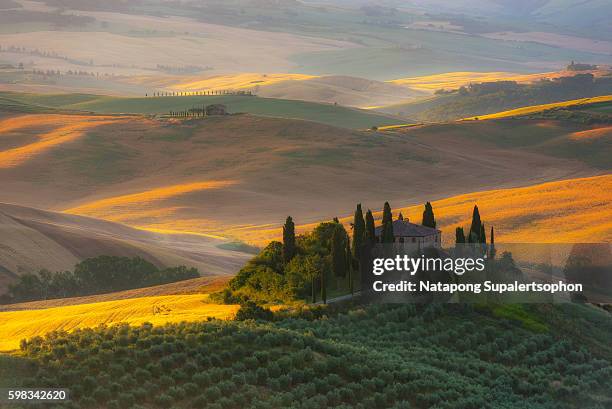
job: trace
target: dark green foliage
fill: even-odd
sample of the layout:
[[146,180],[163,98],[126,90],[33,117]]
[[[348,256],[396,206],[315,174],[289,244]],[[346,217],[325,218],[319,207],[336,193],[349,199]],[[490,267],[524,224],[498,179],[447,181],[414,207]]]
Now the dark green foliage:
[[[508,309],[432,304],[427,306],[403,305],[373,305],[347,309],[328,307],[318,319],[307,315],[290,316],[271,322],[216,321],[172,324],[158,327],[146,324],[134,328],[126,325],[77,330],[71,333],[58,332],[23,343],[22,354],[39,365],[38,375],[28,381],[32,386],[71,387],[74,407],[120,407],[136,405],[152,409],[173,408],[402,408],[424,409],[497,408],[561,409],[609,407],[612,400],[608,379],[612,376],[610,337],[612,333],[612,321],[607,313],[584,305],[515,305]],[[139,363],[137,354],[146,352],[164,367],[160,375],[141,382],[143,368],[153,362]],[[550,332],[533,332],[520,322],[550,320]],[[100,363],[97,370],[90,369],[91,358]],[[111,375],[117,367],[121,368],[121,376]]]
[[331,250],[330,254],[331,256],[331,263],[332,271],[335,277],[345,277],[347,272],[347,256],[346,252],[348,240],[348,236],[343,226],[338,223],[336,228],[333,233],[332,237]]
[[380,239],[381,243],[393,243],[394,239],[393,230],[393,226],[392,213],[391,208],[388,202],[385,202],[383,209],[383,213],[381,225],[382,227],[381,235]]
[[249,319],[264,320],[268,320],[268,321],[273,319],[273,313],[268,309],[262,307],[251,301],[247,301],[241,305],[239,310],[236,315],[235,319],[239,321],[243,321]]
[[393,226],[392,222],[387,222],[382,225],[381,239],[381,243],[393,243],[394,241],[394,237]]
[[346,261],[346,272],[348,276],[349,290],[351,294],[354,294],[354,278],[353,274],[355,261],[352,254],[351,249],[351,240],[347,235],[346,242],[346,247],[345,251]]
[[200,277],[196,269],[183,266],[162,269],[158,269],[155,265],[139,257],[131,258],[106,255],[87,259],[75,265],[74,272],[67,271],[51,273],[47,270],[42,270],[37,274],[23,274],[16,283],[9,286],[7,302],[15,302],[88,295],[105,293],[162,284]]
[[481,221],[479,212],[477,204],[475,205],[473,211],[471,226],[468,234],[467,241],[469,243],[480,243],[481,227]]
[[353,223],[352,255],[356,260],[360,259],[362,247],[366,239],[366,227],[361,205],[362,204],[358,204],[355,211]]
[[455,243],[458,244],[462,243],[466,243],[466,240],[463,227],[457,227],[456,230],[456,236]]
[[487,241],[486,236],[486,232],[484,223],[481,223],[480,230],[479,238],[479,242],[483,244],[486,244]]
[[289,263],[284,263],[282,255],[283,244],[276,242],[272,242],[257,255],[247,263],[229,283],[229,289],[222,293],[213,296],[219,300],[226,300],[230,303],[247,299],[259,302],[284,302],[299,299],[315,299],[316,292],[323,293],[328,289],[322,287],[322,282],[327,284],[327,275],[341,277],[346,276],[347,264],[346,246],[348,239],[348,235],[342,224],[336,221],[319,224],[312,232],[296,237],[296,254]]
[[392,221],[392,213],[391,208],[388,202],[385,202],[383,209],[383,213],[382,220],[381,224],[384,225],[387,223],[391,223]]
[[375,228],[375,224],[374,219],[372,212],[368,209],[365,219],[365,239],[367,244],[371,245],[376,242]]
[[493,225],[490,230],[490,244],[489,253],[491,258],[495,258],[496,252],[495,245],[494,230]]
[[293,258],[296,252],[295,233],[295,226],[291,216],[288,216],[285,223],[283,227],[283,260],[287,263]]
[[432,206],[429,201],[425,204],[425,208],[423,213],[422,224],[424,226],[434,228],[436,227],[436,223],[434,214]]

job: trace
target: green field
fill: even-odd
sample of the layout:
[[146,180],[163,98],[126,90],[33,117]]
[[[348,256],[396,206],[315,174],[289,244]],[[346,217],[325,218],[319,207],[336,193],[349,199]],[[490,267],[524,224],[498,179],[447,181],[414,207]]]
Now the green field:
[[56,94],[52,95],[9,93],[0,93],[0,108],[4,100],[11,104],[26,107],[33,111],[37,110],[52,109],[100,113],[167,114],[171,111],[182,111],[194,107],[212,104],[224,104],[230,113],[248,113],[264,116],[298,119],[318,122],[334,126],[352,129],[363,129],[378,126],[401,124],[404,120],[363,110],[328,104],[324,104],[302,101],[242,96],[177,96],[132,98],[103,96],[87,94]]
[[422,409],[521,408],[540,409],[607,408],[612,402],[612,393],[608,381],[612,375],[610,337],[612,320],[605,311],[586,305],[519,305],[498,307],[430,304],[426,305],[383,305],[325,308],[289,314],[279,313],[274,321],[217,321],[133,327],[123,326],[78,330],[71,334],[55,333],[23,344],[23,355],[36,361],[40,370],[6,373],[17,377],[14,382],[26,387],[71,387],[71,407],[138,408],[299,408]]

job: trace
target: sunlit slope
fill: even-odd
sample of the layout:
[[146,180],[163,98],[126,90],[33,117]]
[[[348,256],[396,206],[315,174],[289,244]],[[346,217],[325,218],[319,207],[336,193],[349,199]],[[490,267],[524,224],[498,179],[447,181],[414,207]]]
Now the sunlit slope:
[[[460,226],[469,229],[472,207],[477,203],[486,226],[494,226],[497,241],[514,243],[538,242],[542,243],[555,242],[577,243],[582,242],[612,242],[612,174],[595,177],[574,179],[536,185],[522,188],[496,190],[471,193],[433,202],[438,225],[442,228],[446,240],[453,240],[455,227]],[[420,222],[422,215],[422,206],[405,208],[401,210],[412,219]]]
[[233,90],[247,90],[261,97],[293,100],[297,100],[356,107],[366,107],[376,105],[384,105],[408,101],[427,94],[422,91],[392,83],[356,77],[339,75],[317,76],[298,74],[263,74],[250,73],[244,74],[227,75],[204,78],[176,78],[153,80],[153,86],[166,91],[209,92]]
[[191,295],[176,295],[136,298],[123,300],[57,307],[39,310],[0,312],[0,350],[4,351],[18,349],[20,339],[43,335],[51,331],[60,330],[70,331],[78,328],[95,327],[101,324],[110,325],[120,323],[125,323],[137,325],[147,322],[158,325],[166,323],[175,323],[185,321],[199,321],[211,317],[222,319],[228,319],[234,316],[238,309],[238,305],[229,305],[211,304],[206,302],[207,295],[199,294]]
[[248,113],[265,116],[307,120],[352,129],[358,129],[403,123],[400,119],[383,114],[337,105],[285,99],[225,95],[217,96],[177,96],[132,98],[79,94],[63,94],[42,96],[29,94],[6,93],[14,100],[32,103],[38,102],[40,97],[40,105],[57,109],[74,110],[106,114],[119,113],[146,114],[158,114],[165,115],[171,112],[183,111],[195,107],[212,104],[225,104],[230,113]]
[[0,312],[45,309],[55,307],[61,307],[73,305],[89,304],[138,298],[174,295],[201,294],[208,294],[222,290],[233,276],[227,276],[201,277],[148,287],[138,288],[134,289],[94,295],[44,300],[5,304],[0,305]]
[[[489,235],[489,227],[494,226],[496,241],[507,243],[555,243],[608,242],[612,241],[612,175],[572,179],[519,188],[491,190],[455,196],[432,202],[437,222],[437,227],[442,230],[444,244],[454,244],[455,228],[460,226],[469,231],[473,206],[477,204]],[[281,239],[283,230],[278,226],[258,226],[247,232],[252,240],[264,243],[268,241]],[[421,223],[423,208],[421,205],[393,209],[394,218],[401,212],[404,217],[415,223]],[[297,231],[304,232],[312,230],[319,222],[296,226]],[[371,204],[373,211],[380,207],[380,203],[362,203],[366,210]],[[353,221],[352,217],[344,217],[340,219],[348,228]],[[383,212],[377,211],[373,214],[379,223]]]
[[155,210],[155,203],[162,202],[167,199],[189,193],[213,189],[223,188],[235,184],[235,181],[205,181],[160,187],[145,191],[103,199],[65,210],[65,213],[80,214],[85,214],[89,216],[120,222],[128,220],[133,221],[134,217],[155,214],[160,214]]
[[301,81],[316,78],[317,76],[301,74],[277,73],[266,74],[258,73],[241,73],[233,75],[224,75],[214,76],[202,79],[191,78],[174,84],[168,84],[165,88],[170,90],[191,91],[206,91],[229,90],[238,90],[251,89],[255,87],[264,87],[281,82],[288,81]]
[[538,105],[528,106],[496,113],[466,118],[463,120],[472,120],[476,119],[481,120],[506,118],[511,117],[522,116],[544,111],[549,109],[575,107],[607,102],[612,102],[612,95],[606,95],[595,97],[578,99]]
[[[0,147],[11,138],[11,132],[25,128],[35,135],[36,139],[20,146],[0,150],[0,168],[9,168],[14,167],[38,155],[59,145],[73,141],[83,136],[87,130],[103,125],[107,125],[121,120],[113,117],[95,116],[51,115],[25,115],[20,117],[0,120],[0,131],[6,139],[0,143]],[[52,129],[47,132],[40,132],[40,127],[52,125]]]
[[[405,86],[419,90],[432,92],[437,90],[444,89],[448,90],[455,89],[465,86],[471,83],[476,83],[502,81],[514,81],[520,83],[529,83],[543,79],[551,79],[564,76],[575,75],[575,72],[567,71],[559,71],[529,74],[525,74],[510,72],[489,72],[459,71],[423,76],[403,78],[388,81],[388,82]],[[596,71],[591,71],[595,76],[599,73]]]

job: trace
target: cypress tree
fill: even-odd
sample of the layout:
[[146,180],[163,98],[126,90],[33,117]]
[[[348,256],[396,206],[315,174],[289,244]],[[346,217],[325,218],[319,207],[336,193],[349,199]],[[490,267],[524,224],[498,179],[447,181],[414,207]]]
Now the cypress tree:
[[433,210],[432,206],[429,201],[425,204],[425,208],[423,213],[422,224],[424,226],[435,228],[436,226],[435,216]]
[[391,208],[388,202],[385,202],[383,210],[382,224],[381,241],[383,243],[393,243],[393,226],[392,213]]
[[456,230],[456,244],[461,244],[466,242],[466,240],[463,227],[457,227]]
[[391,222],[392,222],[392,213],[391,208],[388,202],[385,202],[383,210],[382,225],[384,226],[386,223]]
[[361,248],[364,242],[365,236],[365,223],[362,210],[361,204],[358,204],[354,215],[353,228],[352,254],[355,259],[359,260]]
[[346,270],[348,277],[348,281],[349,289],[352,296],[354,294],[353,275],[353,258],[351,250],[351,242],[349,236],[346,239],[346,249],[345,253],[346,257]]
[[382,227],[381,242],[384,243],[393,243],[394,241],[393,223],[391,222],[386,222]]
[[473,211],[472,220],[470,229],[469,234],[467,238],[469,243],[476,243],[480,242],[481,228],[481,221],[479,211],[477,205],[475,205]]
[[361,248],[365,239],[365,221],[363,218],[363,212],[361,209],[361,203],[357,204],[357,209],[355,209],[355,216],[353,219],[353,238],[352,253],[354,258],[359,259]]
[[365,219],[365,238],[368,245],[372,245],[377,242],[376,241],[375,230],[375,225],[373,216],[372,211],[368,209]]
[[294,257],[296,249],[295,244],[295,226],[291,216],[288,216],[285,223],[283,227],[283,246],[282,250],[283,260],[287,263]]
[[486,244],[487,241],[486,238],[485,226],[484,223],[482,223],[479,237],[479,242],[483,244]]
[[494,230],[493,225],[490,230],[490,257],[493,258],[495,257],[496,252],[495,245]]
[[346,233],[341,225],[338,225],[334,230],[332,235],[331,246],[331,257],[332,271],[335,277],[346,277],[346,260],[347,258],[345,249],[346,237]]

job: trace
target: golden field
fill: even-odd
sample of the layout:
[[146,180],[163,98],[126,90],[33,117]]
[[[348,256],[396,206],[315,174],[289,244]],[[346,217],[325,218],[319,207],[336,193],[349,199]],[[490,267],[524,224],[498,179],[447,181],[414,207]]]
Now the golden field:
[[432,92],[441,89],[456,89],[471,83],[491,82],[500,81],[515,81],[521,83],[528,83],[543,79],[549,79],[575,75],[575,72],[563,71],[538,73],[532,74],[524,74],[509,72],[476,72],[468,71],[466,72],[450,72],[424,76],[403,78],[387,81],[392,83],[409,87],[418,90]]
[[[494,226],[497,241],[508,243],[551,243],[608,242],[612,241],[612,174],[607,175],[566,180],[525,187],[477,192],[455,196],[432,202],[438,226],[442,231],[445,244],[453,244],[456,226],[469,229],[473,207],[477,204],[486,227]],[[263,244],[271,240],[278,240],[283,236],[280,228],[265,226],[255,227],[244,231],[250,240]],[[421,223],[423,205],[393,208],[394,217],[401,213],[415,223]],[[311,231],[318,223],[311,223],[295,227],[298,232]],[[339,220],[349,229],[353,217],[344,217]],[[379,210],[373,214],[378,221],[383,216]]]
[[[566,180],[519,188],[505,189],[471,193],[432,202],[438,223],[447,242],[453,242],[455,228],[461,226],[469,230],[473,205],[478,205],[482,219],[487,227],[494,226],[496,233],[496,238],[499,242],[516,243],[552,243],[603,242],[612,242],[612,174],[607,175]],[[422,215],[422,206],[413,206],[400,210],[414,221],[420,222]]]
[[194,79],[170,85],[167,88],[171,90],[188,91],[203,91],[252,89],[257,86],[267,86],[285,81],[300,81],[315,78],[318,76],[299,74],[277,73],[268,74],[258,73],[242,73],[234,75],[222,75],[201,79]]
[[95,327],[101,324],[110,325],[120,323],[127,323],[133,325],[138,325],[147,322],[157,325],[187,321],[199,321],[211,317],[221,319],[231,319],[240,307],[236,305],[223,305],[206,303],[208,295],[200,294],[188,294],[147,297],[56,307],[46,309],[0,312],[0,351],[8,351],[18,349],[20,340],[37,336],[41,336],[51,331],[60,330],[70,331],[78,328]]
[[578,99],[538,105],[528,106],[486,115],[472,117],[461,119],[464,120],[475,120],[498,119],[530,114],[550,109],[567,107],[612,101],[612,95],[606,95],[595,97]]

